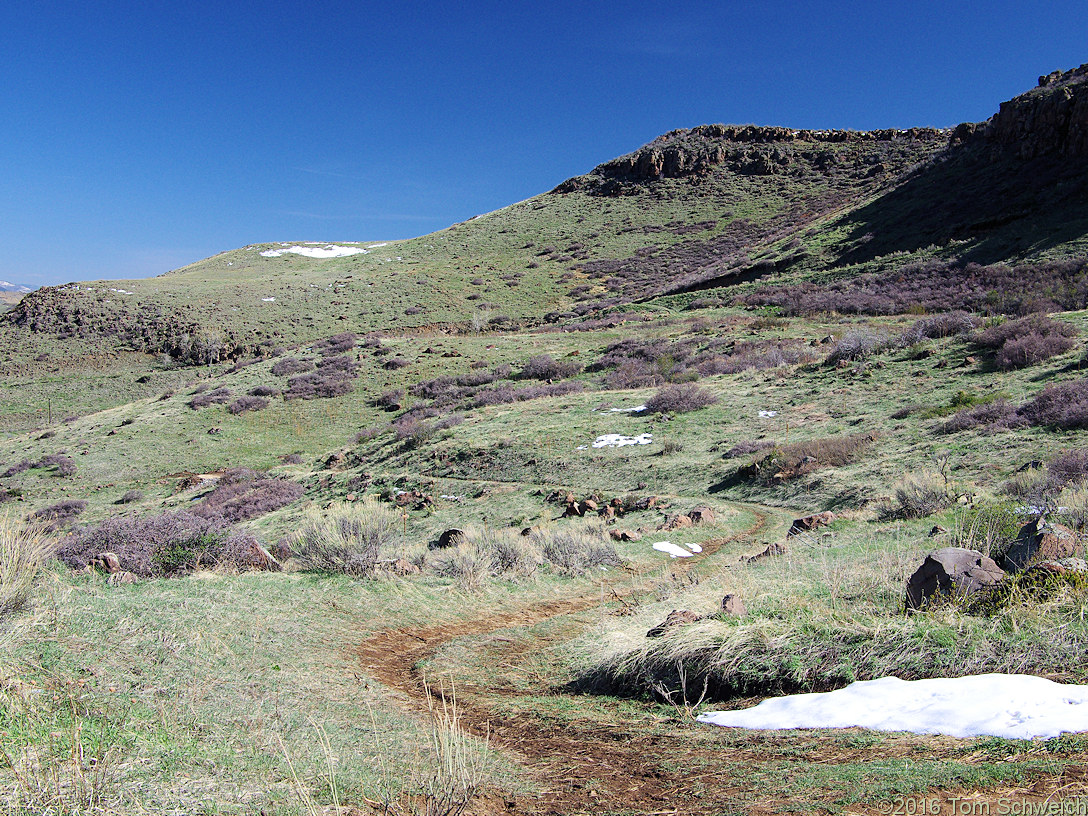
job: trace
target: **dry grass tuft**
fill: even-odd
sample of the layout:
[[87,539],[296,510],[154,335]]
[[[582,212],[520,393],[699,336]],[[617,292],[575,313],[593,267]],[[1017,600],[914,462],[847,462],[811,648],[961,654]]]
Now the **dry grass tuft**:
[[47,539],[39,528],[22,526],[10,515],[0,515],[0,618],[18,611],[28,602],[35,578],[41,566],[52,553],[52,542]]

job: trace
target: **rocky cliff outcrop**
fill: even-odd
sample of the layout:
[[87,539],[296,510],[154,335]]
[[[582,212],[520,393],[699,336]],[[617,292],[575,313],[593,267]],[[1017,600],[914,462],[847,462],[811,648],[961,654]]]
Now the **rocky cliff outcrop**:
[[[830,147],[846,145],[877,147],[874,153],[883,157],[887,151],[880,150],[879,145],[944,144],[948,137],[947,132],[932,128],[869,131],[813,130],[747,125],[729,125],[716,124],[670,131],[636,151],[600,165],[589,174],[566,180],[552,192],[565,193],[581,190],[594,194],[614,195],[622,193],[622,185],[638,184],[664,179],[677,179],[706,176],[723,167],[732,172],[747,175],[770,175],[802,169],[825,173],[832,172],[843,163],[843,152]],[[881,163],[878,159],[870,165],[877,168]]]
[[1055,155],[1070,157],[1088,157],[1088,64],[1065,72],[1054,72],[1040,78],[1038,87],[1009,101],[1002,103],[998,111],[980,131],[991,144],[1013,151],[1020,159],[1032,159],[1040,156]]

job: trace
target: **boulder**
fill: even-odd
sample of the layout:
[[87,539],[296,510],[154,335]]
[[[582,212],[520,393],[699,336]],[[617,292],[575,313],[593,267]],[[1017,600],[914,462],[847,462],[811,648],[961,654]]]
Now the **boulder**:
[[670,629],[680,626],[696,622],[702,617],[689,610],[673,610],[668,615],[664,621],[648,630],[646,637],[659,637],[663,635]]
[[714,523],[715,517],[714,511],[707,507],[697,507],[691,511],[688,515],[693,524],[710,524]]
[[639,541],[642,536],[639,531],[621,530],[614,530],[609,531],[610,537],[617,541],[634,542]]
[[686,515],[677,515],[667,521],[660,529],[666,531],[670,531],[692,527],[693,525],[692,519]]
[[445,531],[439,536],[438,540],[431,545],[428,549],[443,549],[456,546],[464,540],[465,535],[462,529],[452,528]]
[[124,585],[137,583],[140,579],[134,573],[127,571],[122,571],[108,575],[107,583],[111,585]]
[[742,617],[747,615],[746,607],[742,599],[737,594],[726,594],[723,598],[721,604],[722,612],[726,615],[731,616]]
[[835,514],[829,510],[793,520],[786,537],[794,536],[804,532],[808,532],[819,527],[831,524],[835,519]]
[[584,512],[578,503],[568,503],[562,515],[563,518],[572,517],[580,517],[584,515]]
[[589,512],[596,512],[599,510],[599,506],[597,502],[591,499],[586,499],[579,503],[580,515],[584,515]]
[[1002,565],[1007,572],[1018,572],[1023,570],[1030,564],[1037,561],[1055,560],[1073,557],[1076,553],[1080,543],[1077,535],[1067,527],[1040,519],[1022,527],[1014,543],[1003,557]]
[[611,505],[607,505],[598,510],[598,516],[606,522],[610,521],[616,517],[616,508]]
[[907,611],[922,609],[931,598],[936,595],[960,597],[974,593],[1003,579],[1006,574],[993,560],[977,551],[959,547],[947,547],[931,552],[907,582],[906,591],[906,607]]

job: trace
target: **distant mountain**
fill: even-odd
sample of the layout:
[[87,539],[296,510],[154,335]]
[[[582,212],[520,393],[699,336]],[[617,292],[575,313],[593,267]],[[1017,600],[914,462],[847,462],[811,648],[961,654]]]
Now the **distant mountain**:
[[30,287],[29,287],[4,281],[0,281],[0,291],[7,292],[11,292],[19,294],[26,294],[34,290]]

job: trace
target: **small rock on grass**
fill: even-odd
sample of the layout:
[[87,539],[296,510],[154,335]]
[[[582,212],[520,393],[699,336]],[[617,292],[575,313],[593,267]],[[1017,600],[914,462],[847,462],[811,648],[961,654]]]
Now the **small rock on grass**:
[[658,637],[663,636],[669,629],[699,621],[703,618],[690,610],[672,610],[664,621],[648,630],[646,637]]

